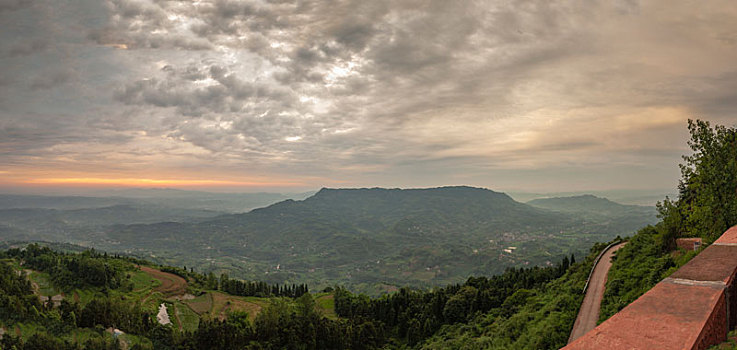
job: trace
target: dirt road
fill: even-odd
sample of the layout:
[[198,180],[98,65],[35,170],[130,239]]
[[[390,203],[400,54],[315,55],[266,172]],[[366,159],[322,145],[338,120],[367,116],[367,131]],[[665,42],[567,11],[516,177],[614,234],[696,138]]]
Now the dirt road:
[[611,259],[614,252],[626,244],[626,241],[609,248],[601,257],[593,271],[580,309],[568,342],[568,344],[596,327],[599,316],[600,307],[604,292],[608,272],[612,264]]

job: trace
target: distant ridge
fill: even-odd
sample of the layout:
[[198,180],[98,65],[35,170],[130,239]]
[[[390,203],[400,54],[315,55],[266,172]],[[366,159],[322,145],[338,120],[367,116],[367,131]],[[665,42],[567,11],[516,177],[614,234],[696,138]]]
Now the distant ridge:
[[529,201],[527,204],[537,207],[562,212],[583,212],[594,213],[604,215],[625,215],[635,213],[651,214],[655,216],[655,208],[653,207],[634,205],[625,205],[609,200],[609,199],[587,194],[578,196],[543,198]]

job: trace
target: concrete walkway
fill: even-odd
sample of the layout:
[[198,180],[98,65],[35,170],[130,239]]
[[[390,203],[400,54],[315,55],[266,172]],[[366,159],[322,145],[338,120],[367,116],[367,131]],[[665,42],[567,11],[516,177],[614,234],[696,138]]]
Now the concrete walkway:
[[569,344],[578,338],[596,327],[599,316],[600,307],[604,292],[608,272],[612,264],[611,259],[615,251],[624,246],[627,242],[623,242],[609,248],[601,257],[595,267],[587,288],[586,293],[570,336],[568,342]]

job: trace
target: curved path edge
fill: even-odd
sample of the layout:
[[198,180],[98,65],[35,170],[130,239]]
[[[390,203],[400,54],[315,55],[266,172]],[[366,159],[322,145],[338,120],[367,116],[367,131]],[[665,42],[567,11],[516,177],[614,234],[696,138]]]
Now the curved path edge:
[[609,246],[601,255],[593,269],[587,282],[586,292],[569,338],[568,343],[572,342],[596,327],[599,316],[600,307],[604,292],[607,279],[608,272],[612,264],[611,259],[615,251],[624,246],[628,242],[622,242]]

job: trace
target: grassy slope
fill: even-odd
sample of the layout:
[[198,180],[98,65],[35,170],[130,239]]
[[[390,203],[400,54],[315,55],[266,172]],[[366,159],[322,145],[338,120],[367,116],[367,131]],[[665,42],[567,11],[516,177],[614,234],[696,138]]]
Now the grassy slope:
[[330,319],[337,319],[338,317],[335,311],[335,305],[333,295],[332,293],[319,293],[314,295],[315,299],[316,307],[319,313],[326,317]]

